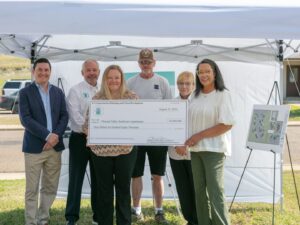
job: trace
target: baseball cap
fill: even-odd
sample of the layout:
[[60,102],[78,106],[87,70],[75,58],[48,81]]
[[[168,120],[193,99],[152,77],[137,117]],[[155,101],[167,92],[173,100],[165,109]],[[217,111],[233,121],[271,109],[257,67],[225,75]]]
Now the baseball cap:
[[139,54],[139,61],[144,60],[149,60],[153,61],[154,59],[153,55],[153,51],[147,48],[143,49],[142,49]]

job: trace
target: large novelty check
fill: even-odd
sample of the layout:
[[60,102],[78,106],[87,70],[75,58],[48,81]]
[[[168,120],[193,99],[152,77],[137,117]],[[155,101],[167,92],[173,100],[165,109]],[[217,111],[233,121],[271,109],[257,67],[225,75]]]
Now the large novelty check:
[[162,146],[179,145],[183,145],[187,137],[187,108],[188,102],[184,100],[92,100],[90,107],[88,145],[157,145]]

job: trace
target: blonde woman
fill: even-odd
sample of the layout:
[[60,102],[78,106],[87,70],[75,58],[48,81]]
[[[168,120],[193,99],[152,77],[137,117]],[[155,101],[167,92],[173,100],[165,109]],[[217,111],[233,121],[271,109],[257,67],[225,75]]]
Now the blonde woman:
[[[183,155],[178,154],[176,151],[176,147],[171,146],[173,147],[169,147],[168,154],[169,154],[170,162],[171,167],[175,181],[176,187],[183,216],[187,222],[188,225],[198,225],[195,200],[195,195],[193,179],[191,165],[191,159],[189,151]],[[184,71],[178,75],[177,82],[177,86],[179,93],[178,99],[188,99],[195,88],[194,76],[192,72]]]
[[[99,225],[113,225],[114,205],[114,195],[116,200],[115,204],[116,212],[116,225],[131,225],[131,204],[130,185],[131,177],[136,158],[136,152],[132,146],[104,145],[97,145],[95,146],[90,146],[93,153],[92,158],[94,165],[98,190],[97,193],[98,201],[97,208],[97,221]],[[92,98],[95,100],[132,99],[136,99],[136,95],[127,89],[123,72],[119,66],[115,65],[111,65],[105,69],[102,79],[101,90]],[[85,132],[87,133],[88,117],[87,118],[84,127]]]

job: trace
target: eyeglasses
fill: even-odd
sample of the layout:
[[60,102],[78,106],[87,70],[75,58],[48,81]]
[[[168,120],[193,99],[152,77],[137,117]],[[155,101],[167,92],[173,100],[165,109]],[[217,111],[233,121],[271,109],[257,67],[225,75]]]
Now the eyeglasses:
[[180,87],[186,86],[189,87],[194,83],[188,82],[179,82],[176,84]]
[[199,76],[212,73],[212,74],[215,73],[211,70],[209,70],[201,71],[197,70],[196,73],[197,76]]
[[149,65],[153,63],[153,61],[149,60],[141,60],[138,62],[142,65]]

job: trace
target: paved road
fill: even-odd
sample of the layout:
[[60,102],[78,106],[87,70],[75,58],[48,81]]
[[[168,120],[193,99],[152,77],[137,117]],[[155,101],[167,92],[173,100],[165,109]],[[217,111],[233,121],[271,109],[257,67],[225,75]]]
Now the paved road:
[[23,135],[24,131],[22,130],[1,130],[0,133],[0,172],[23,172],[24,170],[24,159],[23,154],[21,150]]
[[[23,154],[21,151],[22,142],[23,134],[23,130],[0,130],[0,173],[7,172],[24,172],[24,161]],[[300,164],[300,126],[289,126],[287,130],[287,134],[290,147],[290,150],[292,157],[293,164],[299,168]],[[289,160],[288,156],[287,145],[285,145],[284,156],[284,164],[289,164]]]
[[[293,164],[300,166],[300,126],[288,126],[287,131],[287,138],[286,143],[289,143],[289,146]],[[284,164],[289,164],[289,158],[287,148],[287,144],[285,144],[284,153]]]
[[[12,114],[11,111],[5,110],[1,108],[0,109],[0,115],[11,115]],[[16,114],[15,113],[15,115],[16,115]]]

